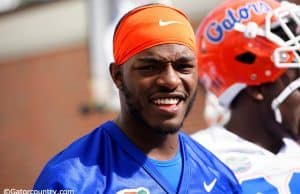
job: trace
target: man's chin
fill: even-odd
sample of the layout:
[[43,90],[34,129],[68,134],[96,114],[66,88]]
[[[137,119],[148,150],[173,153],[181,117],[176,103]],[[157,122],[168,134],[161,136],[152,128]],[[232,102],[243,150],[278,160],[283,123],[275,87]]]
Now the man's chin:
[[154,128],[154,129],[157,134],[164,135],[168,135],[175,134],[181,129],[179,128]]
[[158,126],[154,126],[152,127],[155,131],[156,132],[163,135],[174,134],[178,132],[178,130],[179,132],[183,124],[182,122],[180,123],[162,123],[162,124]]

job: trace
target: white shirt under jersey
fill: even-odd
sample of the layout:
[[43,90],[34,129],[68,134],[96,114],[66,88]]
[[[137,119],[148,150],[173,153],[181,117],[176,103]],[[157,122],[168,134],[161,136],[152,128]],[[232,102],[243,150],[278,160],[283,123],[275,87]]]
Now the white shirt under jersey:
[[284,145],[278,154],[274,154],[260,146],[246,140],[240,137],[220,126],[216,126],[203,130],[191,135],[194,139],[207,148],[222,160],[226,164],[231,168],[242,185],[243,191],[246,194],[300,194],[300,146],[293,140],[286,138],[283,139]]

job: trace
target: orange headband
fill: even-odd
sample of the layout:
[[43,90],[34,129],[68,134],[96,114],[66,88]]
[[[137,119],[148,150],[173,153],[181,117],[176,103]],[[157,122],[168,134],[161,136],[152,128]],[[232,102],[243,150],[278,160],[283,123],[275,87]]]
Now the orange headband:
[[113,43],[113,51],[115,63],[119,64],[123,64],[130,58],[136,54],[144,50],[157,45],[172,43],[185,45],[194,51],[196,50],[195,43],[194,31],[185,14],[179,10],[175,8],[159,4],[151,4],[134,9],[124,16],[120,21],[115,31]]

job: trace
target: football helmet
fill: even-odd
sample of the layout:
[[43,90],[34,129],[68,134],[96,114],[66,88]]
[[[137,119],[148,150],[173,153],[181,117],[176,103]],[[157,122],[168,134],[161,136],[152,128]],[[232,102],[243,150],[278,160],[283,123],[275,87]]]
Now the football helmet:
[[[221,4],[210,12],[202,21],[197,30],[196,35],[198,53],[199,77],[206,87],[218,97],[221,105],[228,107],[232,101],[242,89],[249,85],[258,85],[276,80],[289,68],[300,68],[300,7],[295,4],[273,0],[226,0]],[[288,95],[298,87],[300,80],[292,85],[275,99],[272,106],[277,115],[276,120],[280,121],[280,113],[278,117],[278,107]]]

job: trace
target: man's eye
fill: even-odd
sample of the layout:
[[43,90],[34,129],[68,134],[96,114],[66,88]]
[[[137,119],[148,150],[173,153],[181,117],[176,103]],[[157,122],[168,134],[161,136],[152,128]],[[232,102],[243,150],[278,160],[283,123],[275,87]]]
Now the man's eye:
[[145,65],[147,66],[142,66],[137,69],[141,70],[150,71],[155,69],[154,66],[150,65]]
[[137,68],[138,70],[139,71],[145,73],[155,73],[159,71],[160,71],[160,66],[156,65],[152,65],[153,64],[149,65],[143,65]]
[[178,71],[189,72],[194,68],[194,65],[190,64],[178,64],[177,63],[176,68]]

